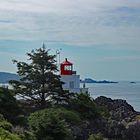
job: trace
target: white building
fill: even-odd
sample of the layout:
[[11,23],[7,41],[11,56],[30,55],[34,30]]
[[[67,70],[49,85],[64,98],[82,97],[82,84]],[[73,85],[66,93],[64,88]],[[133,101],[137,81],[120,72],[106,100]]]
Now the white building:
[[60,64],[60,72],[61,80],[64,82],[63,87],[64,90],[69,90],[71,92],[77,93],[84,92],[82,93],[88,92],[88,88],[82,87],[84,88],[80,88],[80,75],[77,75],[75,70],[74,72],[73,69],[73,64],[67,60],[67,59],[66,57],[65,61]]

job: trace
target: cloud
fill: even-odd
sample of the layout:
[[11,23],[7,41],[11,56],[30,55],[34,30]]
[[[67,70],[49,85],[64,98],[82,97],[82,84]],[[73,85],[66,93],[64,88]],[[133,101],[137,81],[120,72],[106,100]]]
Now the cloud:
[[6,20],[2,20],[1,18],[0,23],[0,24],[3,23],[12,23],[14,21]]
[[57,12],[58,10],[61,11],[66,12],[70,10],[71,11],[77,11],[82,9],[87,10],[93,10],[93,11],[98,9],[105,8],[112,8],[128,6],[129,7],[138,7],[140,4],[139,0],[128,0],[122,1],[124,0],[117,0],[115,3],[114,0],[106,0],[102,1],[94,0],[59,0],[42,0],[38,1],[32,0],[25,0],[21,1],[17,0],[2,0],[1,3],[0,8],[3,9],[11,10],[24,11],[44,11],[51,11]]
[[107,62],[111,61],[116,62],[114,61],[119,62],[126,61],[126,62],[131,61],[135,62],[133,61],[140,61],[140,56],[119,56],[117,57],[113,56],[111,57],[105,57],[101,59],[98,59],[98,61],[107,61]]
[[92,45],[96,44],[98,45],[103,44],[127,46],[139,46],[140,44],[139,38],[140,34],[140,17],[139,13],[140,9],[140,4],[139,0],[124,0],[126,1],[118,0],[115,3],[114,0],[97,1],[97,0],[61,0],[39,0],[41,1],[29,0],[20,1],[18,0],[8,0],[6,1],[2,0],[0,7],[0,39],[21,40],[37,40],[44,41],[44,40],[60,42],[70,44],[85,45]]

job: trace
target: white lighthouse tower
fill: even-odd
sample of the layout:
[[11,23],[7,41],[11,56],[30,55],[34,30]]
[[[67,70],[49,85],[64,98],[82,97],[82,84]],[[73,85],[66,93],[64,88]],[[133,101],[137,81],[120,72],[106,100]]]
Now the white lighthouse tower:
[[73,63],[71,63],[71,62],[67,60],[67,59],[66,57],[65,61],[60,64],[60,72],[61,80],[64,82],[63,87],[64,90],[69,90],[69,92],[77,93],[81,93],[79,92],[83,93],[88,92],[88,88],[84,88],[86,87],[84,85],[83,88],[80,88],[80,75],[77,75],[75,70],[74,72],[73,69]]

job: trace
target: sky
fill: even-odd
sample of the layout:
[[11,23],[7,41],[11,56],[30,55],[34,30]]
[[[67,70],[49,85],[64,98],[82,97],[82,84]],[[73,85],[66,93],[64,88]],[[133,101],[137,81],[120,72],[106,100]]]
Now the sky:
[[50,53],[55,54],[57,50],[61,49],[61,53],[60,57],[62,62],[67,57],[70,61],[74,63],[74,67],[78,74],[80,74],[82,79],[85,78],[92,78],[98,80],[123,80],[140,81],[140,10],[140,0],[91,0],[21,0],[23,1],[15,0],[0,0],[0,71],[16,73],[16,66],[12,62],[13,58],[20,61],[27,61],[26,53],[31,51],[33,49],[41,48],[43,43],[45,43],[47,49],[51,49]]

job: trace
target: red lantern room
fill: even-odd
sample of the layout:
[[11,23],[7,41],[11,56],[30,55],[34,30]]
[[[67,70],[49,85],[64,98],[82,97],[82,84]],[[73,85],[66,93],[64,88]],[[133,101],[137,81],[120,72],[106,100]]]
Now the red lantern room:
[[60,74],[63,75],[72,75],[73,73],[73,64],[66,59],[68,58],[65,58],[65,61],[60,64],[60,71],[61,69]]

